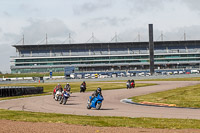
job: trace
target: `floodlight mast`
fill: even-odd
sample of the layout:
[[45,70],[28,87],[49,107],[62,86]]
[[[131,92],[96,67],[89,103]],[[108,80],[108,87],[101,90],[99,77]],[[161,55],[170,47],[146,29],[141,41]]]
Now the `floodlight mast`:
[[154,73],[154,48],[153,33],[153,24],[149,24],[149,52],[150,56],[149,54],[150,62],[150,74],[153,75]]

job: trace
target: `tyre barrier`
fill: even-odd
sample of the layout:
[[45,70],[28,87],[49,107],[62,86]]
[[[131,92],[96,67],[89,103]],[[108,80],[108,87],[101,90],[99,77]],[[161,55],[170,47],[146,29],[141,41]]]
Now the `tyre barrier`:
[[15,96],[25,95],[32,94],[38,94],[43,93],[43,87],[39,87],[25,86],[4,86],[0,87],[0,97],[4,97]]

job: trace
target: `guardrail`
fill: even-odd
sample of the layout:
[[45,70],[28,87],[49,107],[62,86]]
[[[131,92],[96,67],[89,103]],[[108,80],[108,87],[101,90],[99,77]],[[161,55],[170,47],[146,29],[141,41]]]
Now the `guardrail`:
[[32,94],[38,94],[43,93],[43,87],[39,87],[25,86],[2,86],[4,87],[0,87],[0,97],[4,97],[15,96],[25,95]]

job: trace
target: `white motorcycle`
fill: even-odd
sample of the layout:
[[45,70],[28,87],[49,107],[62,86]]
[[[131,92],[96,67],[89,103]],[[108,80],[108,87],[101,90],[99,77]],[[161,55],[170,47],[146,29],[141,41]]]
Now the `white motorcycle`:
[[56,90],[55,99],[56,101],[60,101],[62,97],[62,93],[59,89],[57,92]]

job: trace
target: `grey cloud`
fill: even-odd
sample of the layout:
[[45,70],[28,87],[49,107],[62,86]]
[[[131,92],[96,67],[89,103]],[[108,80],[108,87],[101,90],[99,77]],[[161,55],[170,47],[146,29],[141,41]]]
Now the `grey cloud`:
[[42,39],[44,39],[46,35],[46,33],[48,34],[49,42],[55,42],[57,41],[60,42],[64,41],[62,40],[59,41],[60,38],[65,39],[68,35],[69,33],[74,34],[76,34],[68,28],[65,24],[65,23],[60,20],[56,19],[54,19],[49,21],[41,20],[29,20],[30,25],[21,28],[21,33],[19,34],[4,32],[3,33],[1,28],[0,27],[0,32],[2,36],[0,39],[1,42],[7,42],[14,44],[19,43],[19,44],[23,42],[19,42],[21,40],[23,35],[25,36],[25,43],[30,44],[31,44],[42,41]]
[[26,27],[22,28],[22,34],[24,34],[25,38],[25,42],[28,43],[35,43],[39,41],[40,41],[45,38],[47,32],[48,35],[48,38],[52,40],[52,42],[56,42],[54,41],[58,39],[56,38],[65,37],[69,33],[73,33],[71,34],[75,33],[71,31],[65,24],[65,23],[60,20],[56,19],[54,19],[49,21],[39,20],[30,20],[30,25]]
[[200,6],[199,8],[200,2],[199,0],[182,0],[181,2],[185,3],[185,5],[189,7],[191,10],[195,10],[200,11]]
[[8,11],[3,11],[3,15],[7,17],[10,17],[12,15],[7,12]]
[[30,24],[30,25],[21,29],[21,34],[7,33],[2,33],[0,28],[1,37],[0,40],[0,59],[2,63],[0,67],[0,71],[6,72],[10,72],[10,70],[8,69],[10,66],[9,57],[11,56],[15,56],[15,49],[10,45],[15,45],[16,43],[21,44],[22,44],[22,41],[20,41],[22,38],[22,34],[24,34],[25,38],[25,44],[29,44],[30,43],[32,44],[37,42],[40,41],[45,38],[45,34],[48,33],[48,37],[50,38],[50,43],[54,42],[56,43],[63,42],[63,40],[59,41],[60,37],[67,38],[64,36],[67,36],[69,32],[70,33],[74,34],[73,33],[62,21],[55,19],[49,21],[39,20],[29,20]]
[[10,56],[14,56],[15,54],[15,49],[10,45],[13,45],[17,40],[18,38],[19,40],[19,36],[15,34],[9,33],[4,33],[0,39],[0,62],[1,60],[0,70],[1,72],[6,73],[10,72],[9,68],[10,66]]
[[122,25],[130,21],[130,19],[125,17],[126,18],[121,18],[111,17],[113,18],[107,17],[101,17],[97,18],[91,19],[86,22],[82,23],[83,26],[87,28],[89,27],[104,26],[117,26]]
[[152,11],[163,10],[164,6],[164,2],[166,1],[163,0],[127,0],[127,5],[130,9],[130,12],[133,13],[138,12],[136,13],[140,12],[140,13]]
[[73,11],[75,15],[85,14],[87,13],[91,13],[95,11],[107,8],[111,6],[112,4],[113,3],[109,0],[98,0],[94,2],[88,2],[81,5],[77,5],[73,7]]
[[183,40],[184,38],[184,31],[186,34],[186,39],[189,40],[199,40],[200,36],[199,38],[200,30],[200,25],[191,25],[193,26],[182,27],[175,29],[172,31],[166,33],[166,38],[168,38],[172,40]]
[[[184,40],[184,31],[186,35],[186,40],[199,40],[200,29],[200,25],[192,25],[194,26],[182,27],[178,27],[180,28],[173,29],[169,31],[163,31],[160,29],[154,29],[154,41],[161,41],[161,32],[163,35],[163,40],[166,41],[173,41]],[[119,33],[119,37],[120,37],[122,41],[139,41],[139,39],[138,34],[140,37],[140,41],[148,41],[148,27],[144,28],[132,28],[124,30],[123,32]]]
[[10,69],[10,56],[14,56],[15,54],[15,49],[11,46],[12,45],[7,43],[5,44],[0,44],[0,55],[1,59],[0,57],[1,62],[0,71],[4,73],[8,73],[10,72],[9,67]]
[[129,28],[127,29],[126,29],[122,32],[119,34],[119,36],[122,40],[127,41],[132,41],[136,42],[140,40],[141,41],[147,41],[148,39],[148,29],[146,28],[147,29],[143,28]]
[[3,36],[3,40],[1,41],[6,42],[13,43],[13,44],[17,43],[17,40],[18,42],[20,38],[22,38],[19,34],[9,33],[4,33]]
[[31,5],[27,4],[20,4],[19,7],[18,7],[21,12],[29,13],[29,14],[34,12],[38,12],[41,11],[37,8],[33,8]]

